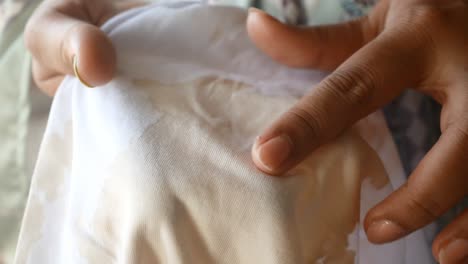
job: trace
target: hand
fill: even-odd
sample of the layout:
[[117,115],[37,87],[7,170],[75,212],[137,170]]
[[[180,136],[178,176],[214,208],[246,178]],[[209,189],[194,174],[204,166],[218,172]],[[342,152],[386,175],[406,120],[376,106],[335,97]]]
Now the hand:
[[[253,147],[253,158],[257,167],[268,174],[279,175],[290,169],[316,148],[337,136],[357,121],[388,103],[408,87],[413,87],[423,93],[430,95],[442,105],[441,124],[442,136],[411,175],[406,184],[397,190],[374,208],[368,212],[364,223],[369,240],[375,243],[385,243],[401,238],[433,221],[465,197],[468,191],[468,1],[456,0],[381,0],[369,15],[358,20],[342,24],[304,28],[284,25],[261,11],[252,10],[249,14],[247,24],[249,34],[255,44],[263,51],[277,61],[293,67],[309,67],[333,72],[312,91],[304,97],[260,136]],[[433,245],[433,255],[443,264],[466,263],[468,256],[468,209],[440,233]]]
[[38,8],[29,21],[25,30],[25,37],[26,45],[33,57],[32,67],[34,79],[39,88],[49,95],[54,95],[65,75],[73,75],[73,60],[76,55],[77,68],[82,78],[88,85],[95,86],[104,84],[112,79],[116,65],[116,53],[110,39],[98,28],[107,20],[119,12],[141,4],[134,2],[114,5],[112,0],[45,0]]

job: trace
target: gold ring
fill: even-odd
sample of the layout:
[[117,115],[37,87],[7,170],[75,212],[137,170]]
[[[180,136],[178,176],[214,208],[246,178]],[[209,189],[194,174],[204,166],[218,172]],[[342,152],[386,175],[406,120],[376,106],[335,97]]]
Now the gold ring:
[[76,77],[83,85],[89,88],[94,88],[94,87],[90,85],[86,82],[83,80],[78,71],[77,61],[77,57],[76,54],[73,58],[73,70]]

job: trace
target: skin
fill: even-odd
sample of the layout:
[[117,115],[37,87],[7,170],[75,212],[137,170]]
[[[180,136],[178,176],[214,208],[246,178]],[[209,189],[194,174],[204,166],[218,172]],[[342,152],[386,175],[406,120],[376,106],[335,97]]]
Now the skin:
[[114,48],[109,38],[98,28],[113,16],[128,9],[145,4],[141,2],[127,2],[116,4],[111,0],[49,0],[43,2],[38,8],[28,22],[25,31],[25,38],[26,46],[33,56],[32,67],[34,81],[42,91],[49,95],[53,96],[65,75],[73,75],[73,56],[77,56],[77,64],[80,74],[87,83],[93,86],[103,85],[112,79],[116,68],[116,56]]
[[[468,195],[468,0],[381,0],[369,15],[358,20],[338,25],[311,27],[294,27],[285,25],[259,10],[250,10],[247,22],[248,33],[258,48],[279,62],[294,67],[321,69],[333,72],[328,77],[260,135],[253,147],[253,159],[259,169],[271,175],[280,175],[292,168],[318,147],[333,139],[357,121],[388,103],[408,87],[431,96],[442,105],[441,122],[442,136],[417,167],[405,184],[368,212],[364,222],[369,241],[376,243],[386,243],[403,237],[433,221]],[[87,83],[96,86],[104,84],[112,79],[116,65],[116,54],[111,42],[98,28],[108,19],[119,12],[135,5],[117,6],[108,1],[82,0],[45,0],[28,23],[25,34],[27,46],[33,56],[33,77],[39,87],[49,95],[53,95],[66,74],[73,75],[72,58],[77,55],[80,75]],[[468,209],[439,234],[433,244],[433,256],[443,264],[467,264],[464,254],[468,252]]]
[[[272,124],[259,138],[253,148],[253,159],[259,169],[273,175],[280,175],[294,166],[317,147],[334,138],[357,121],[388,103],[409,86],[421,92],[430,95],[442,105],[441,122],[442,136],[413,172],[407,182],[382,202],[368,212],[365,221],[365,227],[369,240],[375,243],[384,243],[396,240],[430,223],[464,198],[468,193],[468,111],[468,1],[422,0],[382,0],[368,16],[356,21],[338,25],[306,28],[299,28],[284,25],[264,13],[255,10],[251,11],[247,23],[249,35],[257,46],[275,60],[293,67],[305,67],[333,71],[329,76],[295,106]],[[468,212],[467,210],[439,234],[433,245],[433,255],[442,263],[467,263],[468,245]]]

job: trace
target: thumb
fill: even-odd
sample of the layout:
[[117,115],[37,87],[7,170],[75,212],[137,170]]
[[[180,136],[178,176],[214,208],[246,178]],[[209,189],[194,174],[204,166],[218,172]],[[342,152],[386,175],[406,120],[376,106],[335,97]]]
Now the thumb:
[[373,39],[378,32],[373,27],[369,20],[370,18],[366,16],[356,20],[341,24],[320,26],[306,27],[293,26],[281,23],[273,17],[264,12],[254,8],[250,8],[247,22],[247,28],[249,36],[257,47],[275,60],[283,64],[294,67],[305,67],[323,70],[333,70],[351,55],[372,39]]
[[[48,80],[68,74],[74,75],[73,65],[75,57],[80,77],[91,86],[95,86],[104,84],[112,79],[116,65],[116,55],[115,50],[110,40],[98,27],[104,17],[110,17],[114,10],[106,1],[82,1],[96,6],[92,7],[84,7],[84,3],[71,5],[71,1],[45,1],[26,25],[25,35],[26,45],[32,54],[35,67],[35,74],[40,76],[40,79]],[[86,8],[94,11],[86,12]]]
[[63,39],[65,51],[62,59],[65,64],[64,67],[66,73],[70,73],[70,69],[76,62],[76,71],[79,72],[79,76],[86,85],[91,87],[104,84],[111,80],[114,74],[116,66],[116,55],[115,50],[111,42],[105,34],[98,28],[89,24],[78,22],[75,27],[71,29],[68,36]]

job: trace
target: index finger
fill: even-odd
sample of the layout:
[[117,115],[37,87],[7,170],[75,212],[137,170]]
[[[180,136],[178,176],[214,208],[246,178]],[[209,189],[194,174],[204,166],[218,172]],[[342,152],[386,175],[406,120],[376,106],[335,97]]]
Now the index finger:
[[293,167],[305,158],[314,149],[339,135],[344,130],[356,122],[392,100],[406,87],[416,86],[418,79],[422,74],[425,56],[424,50],[420,44],[413,41],[409,37],[402,34],[395,38],[393,33],[384,33],[358,51],[346,61],[342,65],[268,128],[256,141],[252,150],[253,159],[257,167],[266,173],[274,175],[282,174]]

